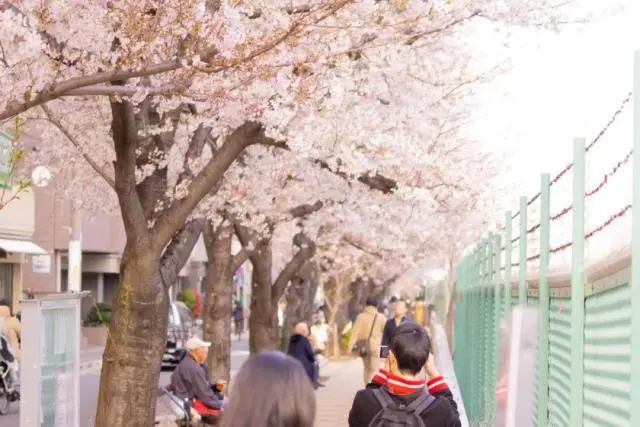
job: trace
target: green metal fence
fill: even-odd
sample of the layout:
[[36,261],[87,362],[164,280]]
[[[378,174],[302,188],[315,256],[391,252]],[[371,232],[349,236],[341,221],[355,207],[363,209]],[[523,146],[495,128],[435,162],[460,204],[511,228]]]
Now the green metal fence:
[[[492,425],[495,413],[500,323],[516,304],[535,305],[539,311],[539,333],[535,403],[532,409],[538,427],[640,426],[640,286],[631,287],[631,276],[640,277],[640,156],[633,156],[633,202],[614,214],[601,226],[594,230],[585,230],[585,201],[593,192],[585,188],[586,156],[589,150],[603,134],[587,146],[584,138],[574,139],[573,163],[552,180],[548,174],[542,174],[539,194],[532,198],[521,197],[519,210],[515,215],[506,212],[504,228],[494,234],[489,234],[456,267],[457,284],[455,317],[454,364],[471,425]],[[585,241],[628,212],[632,214],[632,238],[631,257],[619,259],[585,274],[584,263]],[[573,193],[571,205],[564,213],[572,212],[572,240],[560,248],[550,248],[550,224],[559,215],[550,213],[551,186],[567,171],[571,172]],[[634,93],[627,98],[614,116],[613,121],[629,100],[633,100],[633,151],[640,153],[640,51],[635,53]],[[563,249],[571,249],[571,265],[566,274],[549,275],[549,255]],[[539,236],[539,254],[529,255],[526,237],[533,233]],[[539,207],[539,222],[529,229],[527,214],[535,202]],[[515,264],[511,252],[517,253]],[[609,176],[619,169],[619,164]]]

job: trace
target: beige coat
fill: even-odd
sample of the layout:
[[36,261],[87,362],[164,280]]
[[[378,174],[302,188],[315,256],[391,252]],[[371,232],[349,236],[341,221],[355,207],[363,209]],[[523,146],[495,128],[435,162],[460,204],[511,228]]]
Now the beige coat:
[[[384,328],[387,318],[382,314],[377,311],[376,307],[371,306],[367,306],[357,317],[353,325],[350,338],[348,350],[351,352],[357,340],[367,340],[371,332],[371,338],[369,344],[369,349],[372,355],[377,355],[380,347]],[[373,323],[375,317],[375,325]]]
[[0,317],[3,321],[4,327],[8,337],[8,340],[15,358],[19,361],[20,359],[20,345],[19,341],[21,330],[20,321],[15,317],[11,316],[9,307],[5,306],[0,306]]

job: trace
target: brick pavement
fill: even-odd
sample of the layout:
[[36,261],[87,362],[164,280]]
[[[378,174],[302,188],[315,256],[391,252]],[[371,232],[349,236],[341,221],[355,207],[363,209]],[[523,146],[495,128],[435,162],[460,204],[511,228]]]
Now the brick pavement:
[[344,427],[348,426],[348,414],[354,397],[357,391],[364,386],[362,381],[363,371],[363,363],[358,359],[334,361],[327,364],[322,370],[321,375],[330,377],[326,382],[326,387],[320,388],[317,392],[317,408],[316,427]]

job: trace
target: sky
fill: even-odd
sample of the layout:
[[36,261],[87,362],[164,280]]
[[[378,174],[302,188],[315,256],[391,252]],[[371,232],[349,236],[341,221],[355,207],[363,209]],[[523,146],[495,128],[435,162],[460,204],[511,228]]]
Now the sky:
[[[517,211],[519,195],[535,195],[539,188],[541,172],[547,172],[553,176],[572,160],[573,137],[585,137],[588,144],[606,124],[632,89],[634,49],[640,49],[640,1],[619,0],[623,12],[597,16],[589,24],[566,27],[559,33],[524,30],[512,32],[508,40],[503,34],[482,32],[486,35],[477,42],[485,64],[497,63],[507,51],[510,63],[504,73],[475,91],[477,103],[473,122],[468,129],[469,135],[489,150],[502,154],[500,168],[503,172],[500,184],[511,189],[497,194],[497,203]],[[632,147],[631,101],[611,128],[587,156],[587,190],[593,188]],[[631,161],[627,167],[622,167],[609,184],[586,201],[586,232],[590,231],[631,201]],[[596,236],[588,243],[586,257],[589,262],[602,258],[614,246],[618,248],[624,245],[630,235],[630,213],[623,219]],[[571,174],[567,174],[552,190],[551,207],[552,215],[571,203]],[[551,224],[551,248],[571,239],[571,214]],[[552,257],[551,264],[561,265],[570,262],[570,250]],[[595,5],[598,0],[581,1],[586,6]],[[533,225],[538,220],[534,217],[529,223]],[[502,221],[503,214],[495,220]]]

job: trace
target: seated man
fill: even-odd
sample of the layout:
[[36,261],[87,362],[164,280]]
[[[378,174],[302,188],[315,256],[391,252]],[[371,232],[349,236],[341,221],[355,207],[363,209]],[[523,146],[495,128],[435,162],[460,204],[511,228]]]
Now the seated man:
[[[431,345],[424,327],[409,321],[398,326],[391,338],[388,358],[386,363],[387,369],[382,369],[373,377],[372,382],[356,394],[349,415],[349,427],[362,427],[382,425],[412,425],[419,426],[420,419],[425,426],[434,427],[461,427],[456,403],[444,380],[437,371],[430,350]],[[420,374],[424,366],[428,377],[427,383]]]
[[225,402],[220,399],[214,391],[207,375],[207,371],[203,364],[206,360],[211,343],[203,341],[197,337],[191,337],[186,344],[187,354],[184,358],[178,365],[172,374],[171,379],[170,390],[179,398],[183,400],[188,399],[191,403],[193,408],[201,415],[203,420],[207,423],[213,423],[220,415]]

